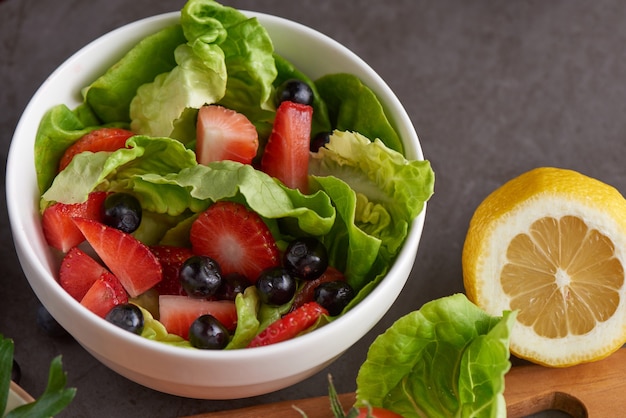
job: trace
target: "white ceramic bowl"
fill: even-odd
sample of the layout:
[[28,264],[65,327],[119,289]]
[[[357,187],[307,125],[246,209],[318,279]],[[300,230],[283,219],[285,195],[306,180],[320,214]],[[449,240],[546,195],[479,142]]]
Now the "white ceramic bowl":
[[[84,308],[64,291],[55,280],[57,266],[43,237],[40,221],[33,150],[38,123],[48,109],[62,102],[73,108],[81,101],[80,89],[90,83],[139,40],[165,26],[178,21],[179,13],[175,12],[144,19],[110,32],[81,49],[64,63],[43,83],[26,108],[14,134],[7,163],[7,203],[16,251],[25,274],[38,298],[63,327],[92,355],[114,371],[142,385],[164,392],[180,396],[204,399],[231,399],[265,394],[299,382],[319,371],[336,359],[371,329],[389,309],[403,288],[414,262],[423,227],[425,211],[414,221],[408,238],[396,262],[385,279],[368,297],[346,315],[314,332],[283,343],[247,350],[225,351],[188,350],[150,341],[125,331],[99,318]],[[251,16],[256,16],[269,32],[277,51],[314,79],[327,73],[346,72],[355,74],[378,95],[393,121],[404,143],[407,156],[413,159],[423,159],[417,135],[405,110],[385,82],[364,62],[353,53],[333,40],[305,26],[280,18],[258,13],[244,12]]]

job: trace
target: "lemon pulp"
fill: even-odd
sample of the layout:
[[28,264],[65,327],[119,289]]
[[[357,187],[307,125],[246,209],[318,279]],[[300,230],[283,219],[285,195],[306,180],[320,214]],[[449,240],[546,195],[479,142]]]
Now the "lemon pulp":
[[565,216],[559,219],[551,217],[541,218],[533,223],[528,234],[518,234],[511,242],[507,250],[507,262],[501,271],[501,282],[504,292],[511,297],[511,309],[519,311],[517,318],[522,324],[533,328],[538,335],[548,338],[562,338],[569,334],[580,335],[588,333],[596,326],[596,322],[603,322],[615,314],[620,300],[619,291],[624,282],[624,271],[621,263],[614,255],[614,246],[611,240],[597,230],[589,228],[579,217]]

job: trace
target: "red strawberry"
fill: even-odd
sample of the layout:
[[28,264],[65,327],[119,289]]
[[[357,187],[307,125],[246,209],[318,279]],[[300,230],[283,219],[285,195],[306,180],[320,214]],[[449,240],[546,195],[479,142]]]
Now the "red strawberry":
[[256,347],[268,345],[288,340],[295,337],[302,332],[313,326],[320,316],[328,313],[325,308],[315,302],[309,302],[272,323],[260,333],[252,339],[247,347]]
[[69,147],[66,150],[59,163],[59,167],[58,171],[61,171],[68,166],[74,156],[85,151],[95,152],[104,151],[112,152],[124,147],[128,138],[134,135],[134,132],[119,128],[99,128],[88,133],[81,137]]
[[345,280],[344,274],[339,270],[331,266],[328,266],[324,273],[319,277],[314,280],[303,281],[302,285],[298,290],[294,298],[290,311],[294,310],[306,303],[313,301],[315,290],[321,283]]
[[233,202],[222,201],[213,204],[193,222],[190,233],[190,239],[194,253],[208,256],[217,261],[221,269],[223,276],[233,273],[243,274],[251,283],[255,283],[261,271],[267,268],[280,265],[280,254],[275,241],[269,229],[258,214],[249,210],[241,204]]
[[69,294],[80,302],[91,286],[102,276],[106,274],[110,274],[110,272],[90,256],[77,247],[72,247],[62,260],[59,275],[59,282],[62,288],[66,290]]
[[353,418],[366,418],[370,417],[375,418],[403,418],[403,416],[392,411],[381,407],[374,407],[368,406],[370,407],[364,407],[354,408],[350,410],[351,413],[354,409],[359,413]]
[[194,255],[192,250],[184,247],[164,246],[154,246],[150,249],[156,256],[160,263],[163,271],[163,279],[154,287],[159,295],[185,295],[187,294],[181,286],[179,278],[179,270],[183,263],[190,257]]
[[237,313],[234,301],[210,301],[203,299],[196,299],[185,296],[169,295],[163,295],[159,297],[159,309],[160,315],[159,320],[165,327],[169,333],[175,334],[187,339],[190,326],[194,320],[203,315],[208,314],[212,315],[225,326],[228,330],[232,331],[236,328],[237,320]]
[[313,110],[311,106],[288,101],[284,101],[278,106],[272,131],[265,147],[261,161],[261,170],[284,183],[288,187],[298,189],[305,194],[308,190],[308,169],[310,146],[311,125]]
[[197,133],[196,152],[198,164],[207,164],[213,161],[230,160],[250,164],[257,153],[259,144],[258,139],[258,134],[255,127],[246,116],[233,110],[216,105],[207,105],[199,109],[197,120]]
[[50,246],[64,252],[84,241],[84,236],[74,223],[72,217],[78,217],[97,220],[101,220],[102,216],[102,207],[107,194],[106,192],[94,192],[89,195],[87,200],[82,203],[72,204],[56,203],[46,208],[43,213],[42,218],[42,227],[45,239]]
[[128,302],[128,296],[124,288],[119,280],[114,275],[109,272],[105,272],[93,284],[82,299],[80,303],[99,316],[104,317],[114,306]]
[[136,297],[156,285],[162,278],[162,268],[160,262],[147,246],[131,235],[93,220],[74,218],[74,221],[92,247],[108,268],[120,281],[131,297]]

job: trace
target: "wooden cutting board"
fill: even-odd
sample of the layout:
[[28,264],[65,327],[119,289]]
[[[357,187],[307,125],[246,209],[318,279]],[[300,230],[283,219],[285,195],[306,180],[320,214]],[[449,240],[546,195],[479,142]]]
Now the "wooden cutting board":
[[[558,410],[569,413],[573,418],[600,418],[620,416],[626,416],[626,348],[622,348],[604,360],[566,368],[548,368],[536,365],[514,366],[505,377],[505,397],[507,405],[507,417],[512,418],[519,418],[547,410]],[[319,397],[257,406],[241,409],[196,415],[187,418],[226,418],[234,417],[243,418],[262,417],[287,418],[302,418],[294,406],[305,412],[309,418],[332,418],[328,396]],[[346,410],[352,406],[355,400],[355,393],[340,394],[340,401]]]

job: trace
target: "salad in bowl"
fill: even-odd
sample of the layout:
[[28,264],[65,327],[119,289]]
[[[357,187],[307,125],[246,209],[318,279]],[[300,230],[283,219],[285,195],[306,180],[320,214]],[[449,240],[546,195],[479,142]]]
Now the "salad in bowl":
[[[185,396],[219,398],[249,396],[274,390],[304,378],[333,360],[376,323],[396,298],[413,264],[427,201],[433,193],[434,175],[422,152],[410,120],[391,91],[369,67],[344,48],[312,30],[275,17],[240,11],[209,0],[189,0],[180,12],[147,19],[109,33],[70,58],[37,92],[17,128],[15,138],[32,133],[30,152],[14,139],[7,169],[7,194],[17,193],[18,155],[31,155],[35,169],[21,178],[34,181],[34,203],[36,218],[24,220],[18,202],[8,205],[18,254],[33,289],[52,314],[86,348],[111,368],[149,387]],[[223,371],[211,368],[216,383],[189,383],[189,375],[166,366],[155,372],[154,361],[169,363],[173,355],[196,364],[211,357],[225,370],[248,356],[259,365],[267,355],[289,362],[290,345],[321,344],[332,335],[345,337],[283,372],[274,385],[265,385],[266,376],[237,392],[232,376],[219,381]],[[122,361],[112,344],[101,344],[105,334],[113,334],[132,354]],[[71,77],[75,91],[68,91],[62,77]],[[228,387],[207,395],[207,387]],[[323,59],[310,59],[310,53],[326,54]],[[376,310],[366,303],[377,296]]]

